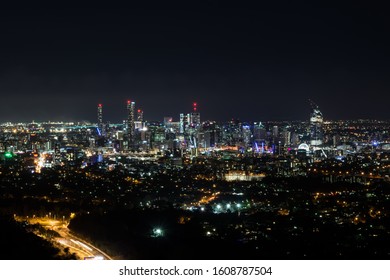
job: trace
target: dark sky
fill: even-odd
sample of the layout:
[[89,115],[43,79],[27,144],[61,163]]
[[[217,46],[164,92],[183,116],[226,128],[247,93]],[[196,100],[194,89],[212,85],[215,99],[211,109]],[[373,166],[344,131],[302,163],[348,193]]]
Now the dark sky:
[[[143,108],[147,120],[161,120],[165,116],[172,116],[177,119],[180,112],[190,112],[192,102],[197,100],[202,119],[226,120],[233,118],[244,120],[284,120],[307,119],[310,112],[308,97],[318,104],[326,119],[376,118],[389,120],[390,84],[390,21],[384,7],[369,7],[356,5],[331,8],[302,5],[270,7],[262,6],[229,6],[223,1],[205,1],[203,5],[163,6],[149,2],[143,7],[138,6],[116,9],[91,7],[87,8],[0,9],[0,90],[1,100],[0,121],[83,120],[96,121],[96,105],[103,102],[105,121],[117,122],[125,118],[125,103],[127,99],[135,100],[137,108]],[[198,1],[181,1],[188,3]]]

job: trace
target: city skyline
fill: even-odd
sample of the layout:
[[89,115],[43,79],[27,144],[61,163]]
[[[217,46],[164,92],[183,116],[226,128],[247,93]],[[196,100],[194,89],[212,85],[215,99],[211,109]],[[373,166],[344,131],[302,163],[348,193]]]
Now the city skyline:
[[141,5],[124,9],[42,9],[2,9],[0,19],[3,43],[0,47],[0,91],[5,103],[0,113],[0,121],[55,120],[95,120],[95,108],[91,104],[105,103],[107,118],[114,122],[122,120],[124,111],[122,104],[128,99],[137,100],[145,110],[145,119],[158,120],[168,114],[174,116],[190,110],[192,101],[198,102],[203,119],[282,120],[306,119],[310,111],[307,107],[307,98],[315,100],[329,119],[388,119],[387,106],[389,99],[388,64],[390,59],[387,50],[390,45],[386,29],[388,21],[383,9],[363,6],[356,4],[352,6],[340,4],[337,9],[320,9],[312,5],[289,7],[255,7],[240,8],[209,2],[206,6],[191,6],[187,4],[173,7],[145,7]]
[[[209,259],[329,259],[388,259],[389,249],[383,245],[389,236],[387,229],[389,219],[390,121],[336,121],[324,122],[319,106],[312,102],[312,114],[306,122],[270,122],[249,124],[232,121],[221,123],[201,122],[197,102],[193,104],[192,112],[180,115],[180,122],[173,122],[171,117],[164,118],[164,122],[143,123],[142,110],[137,111],[137,101],[127,100],[127,119],[120,125],[107,125],[104,121],[104,104],[95,104],[97,124],[54,123],[2,124],[0,128],[0,177],[1,193],[0,222],[6,233],[7,240],[0,255],[1,259],[87,259],[91,260],[114,259],[183,259],[204,258],[206,252]],[[26,249],[17,254],[13,248],[15,243],[25,244]],[[35,239],[26,238],[28,233],[34,233]],[[16,237],[9,242],[8,236]]]
[[[164,123],[166,118],[170,118],[171,121],[175,122],[179,122],[183,114],[184,115],[195,113],[199,115],[202,113],[197,107],[199,103],[195,102],[191,103],[188,110],[181,110],[179,115],[174,115],[168,112],[166,114],[162,115],[156,119],[144,118],[144,106],[139,106],[135,107],[135,101],[127,100],[122,107],[122,118],[116,120],[110,119],[106,115],[112,116],[112,112],[113,108],[108,108],[109,114],[106,113],[108,107],[101,103],[95,104],[95,116],[93,116],[89,119],[77,119],[73,117],[62,119],[49,118],[47,119],[39,119],[35,118],[22,120],[4,120],[0,123],[42,123],[51,122],[55,123],[57,122],[70,123],[74,122],[79,123],[94,123],[101,129],[102,124],[109,123],[113,124],[126,122],[127,125],[129,122],[129,105],[132,104],[133,109],[134,121],[143,122],[159,122]],[[215,118],[211,118],[205,119],[202,114],[202,122],[220,122],[239,121],[245,123],[268,122],[309,122],[312,117],[313,113],[311,106],[315,105],[317,110],[322,114],[322,109],[310,99],[308,99],[306,108],[308,111],[306,118],[298,119],[287,118],[285,119],[278,118],[272,119],[268,118],[256,119],[241,119],[236,117],[232,117],[227,119]],[[328,121],[332,122],[337,121],[352,121],[357,120],[380,121],[388,121],[389,119],[370,118],[332,119],[324,117],[322,121]],[[97,115],[96,112],[96,105],[97,107]],[[104,111],[104,119],[103,116],[103,109]]]
[[[384,7],[355,3],[341,3],[331,8],[315,3],[281,3],[274,5],[257,1],[233,4],[218,0],[204,2],[128,2],[126,6],[94,5],[68,8],[63,3],[43,7],[22,5],[0,9],[0,173],[0,260],[137,260],[167,261],[208,260],[203,269],[210,275],[239,277],[264,276],[279,272],[280,267],[259,267],[253,260],[389,260],[390,250],[386,245],[390,237],[390,117],[388,107],[390,100],[390,42],[388,31],[390,20]],[[204,275],[201,268],[190,268],[198,274],[177,273],[183,276]],[[128,270],[125,265],[118,275],[136,275]],[[35,273],[43,275],[48,272],[34,265]]]

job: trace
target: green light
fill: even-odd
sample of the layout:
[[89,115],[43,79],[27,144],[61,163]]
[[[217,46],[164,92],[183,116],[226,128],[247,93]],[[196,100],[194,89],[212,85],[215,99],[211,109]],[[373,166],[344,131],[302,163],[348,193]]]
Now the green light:
[[7,158],[12,158],[13,156],[11,152],[7,152],[3,155]]

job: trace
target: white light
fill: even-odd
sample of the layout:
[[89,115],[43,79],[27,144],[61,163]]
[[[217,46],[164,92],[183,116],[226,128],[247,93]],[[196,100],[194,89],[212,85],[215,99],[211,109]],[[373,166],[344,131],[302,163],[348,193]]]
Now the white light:
[[163,236],[163,230],[159,228],[155,228],[154,230],[153,228],[153,237],[159,237]]

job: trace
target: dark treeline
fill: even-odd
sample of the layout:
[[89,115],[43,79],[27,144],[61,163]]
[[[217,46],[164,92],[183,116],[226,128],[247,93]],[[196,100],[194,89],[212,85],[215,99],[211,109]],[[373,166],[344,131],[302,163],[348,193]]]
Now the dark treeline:
[[[383,246],[390,236],[383,224],[390,225],[389,219],[378,221],[369,221],[358,226],[352,223],[340,225],[320,222],[314,218],[314,214],[305,210],[299,211],[287,217],[283,216],[278,216],[274,213],[256,213],[244,215],[229,213],[222,214],[192,213],[172,209],[140,211],[136,210],[118,211],[101,214],[90,214],[80,215],[71,221],[70,228],[75,232],[107,250],[117,258],[126,259],[381,259],[388,258],[390,251],[387,246]],[[156,226],[163,230],[163,236],[153,236],[153,230]],[[377,228],[376,235],[372,235],[372,225]],[[211,233],[210,237],[205,234],[209,229]]]
[[28,231],[29,225],[25,223],[16,222],[12,217],[5,215],[0,215],[0,255],[0,259],[5,260],[41,260],[64,259],[71,259],[75,257],[71,255],[66,250],[62,251],[60,249],[53,247],[51,243],[43,239]]
[[[104,214],[90,214],[80,215],[71,221],[69,228],[82,237],[88,239],[98,246],[107,250],[117,258],[126,259],[244,259],[253,257],[255,251],[231,237],[225,239],[205,237],[203,223],[220,225],[219,230],[228,226],[227,222],[238,221],[234,215],[230,214],[217,216],[213,215],[188,215],[188,212],[172,209],[148,210],[116,211]],[[153,231],[158,228],[162,230],[162,236],[157,237],[153,236]]]

